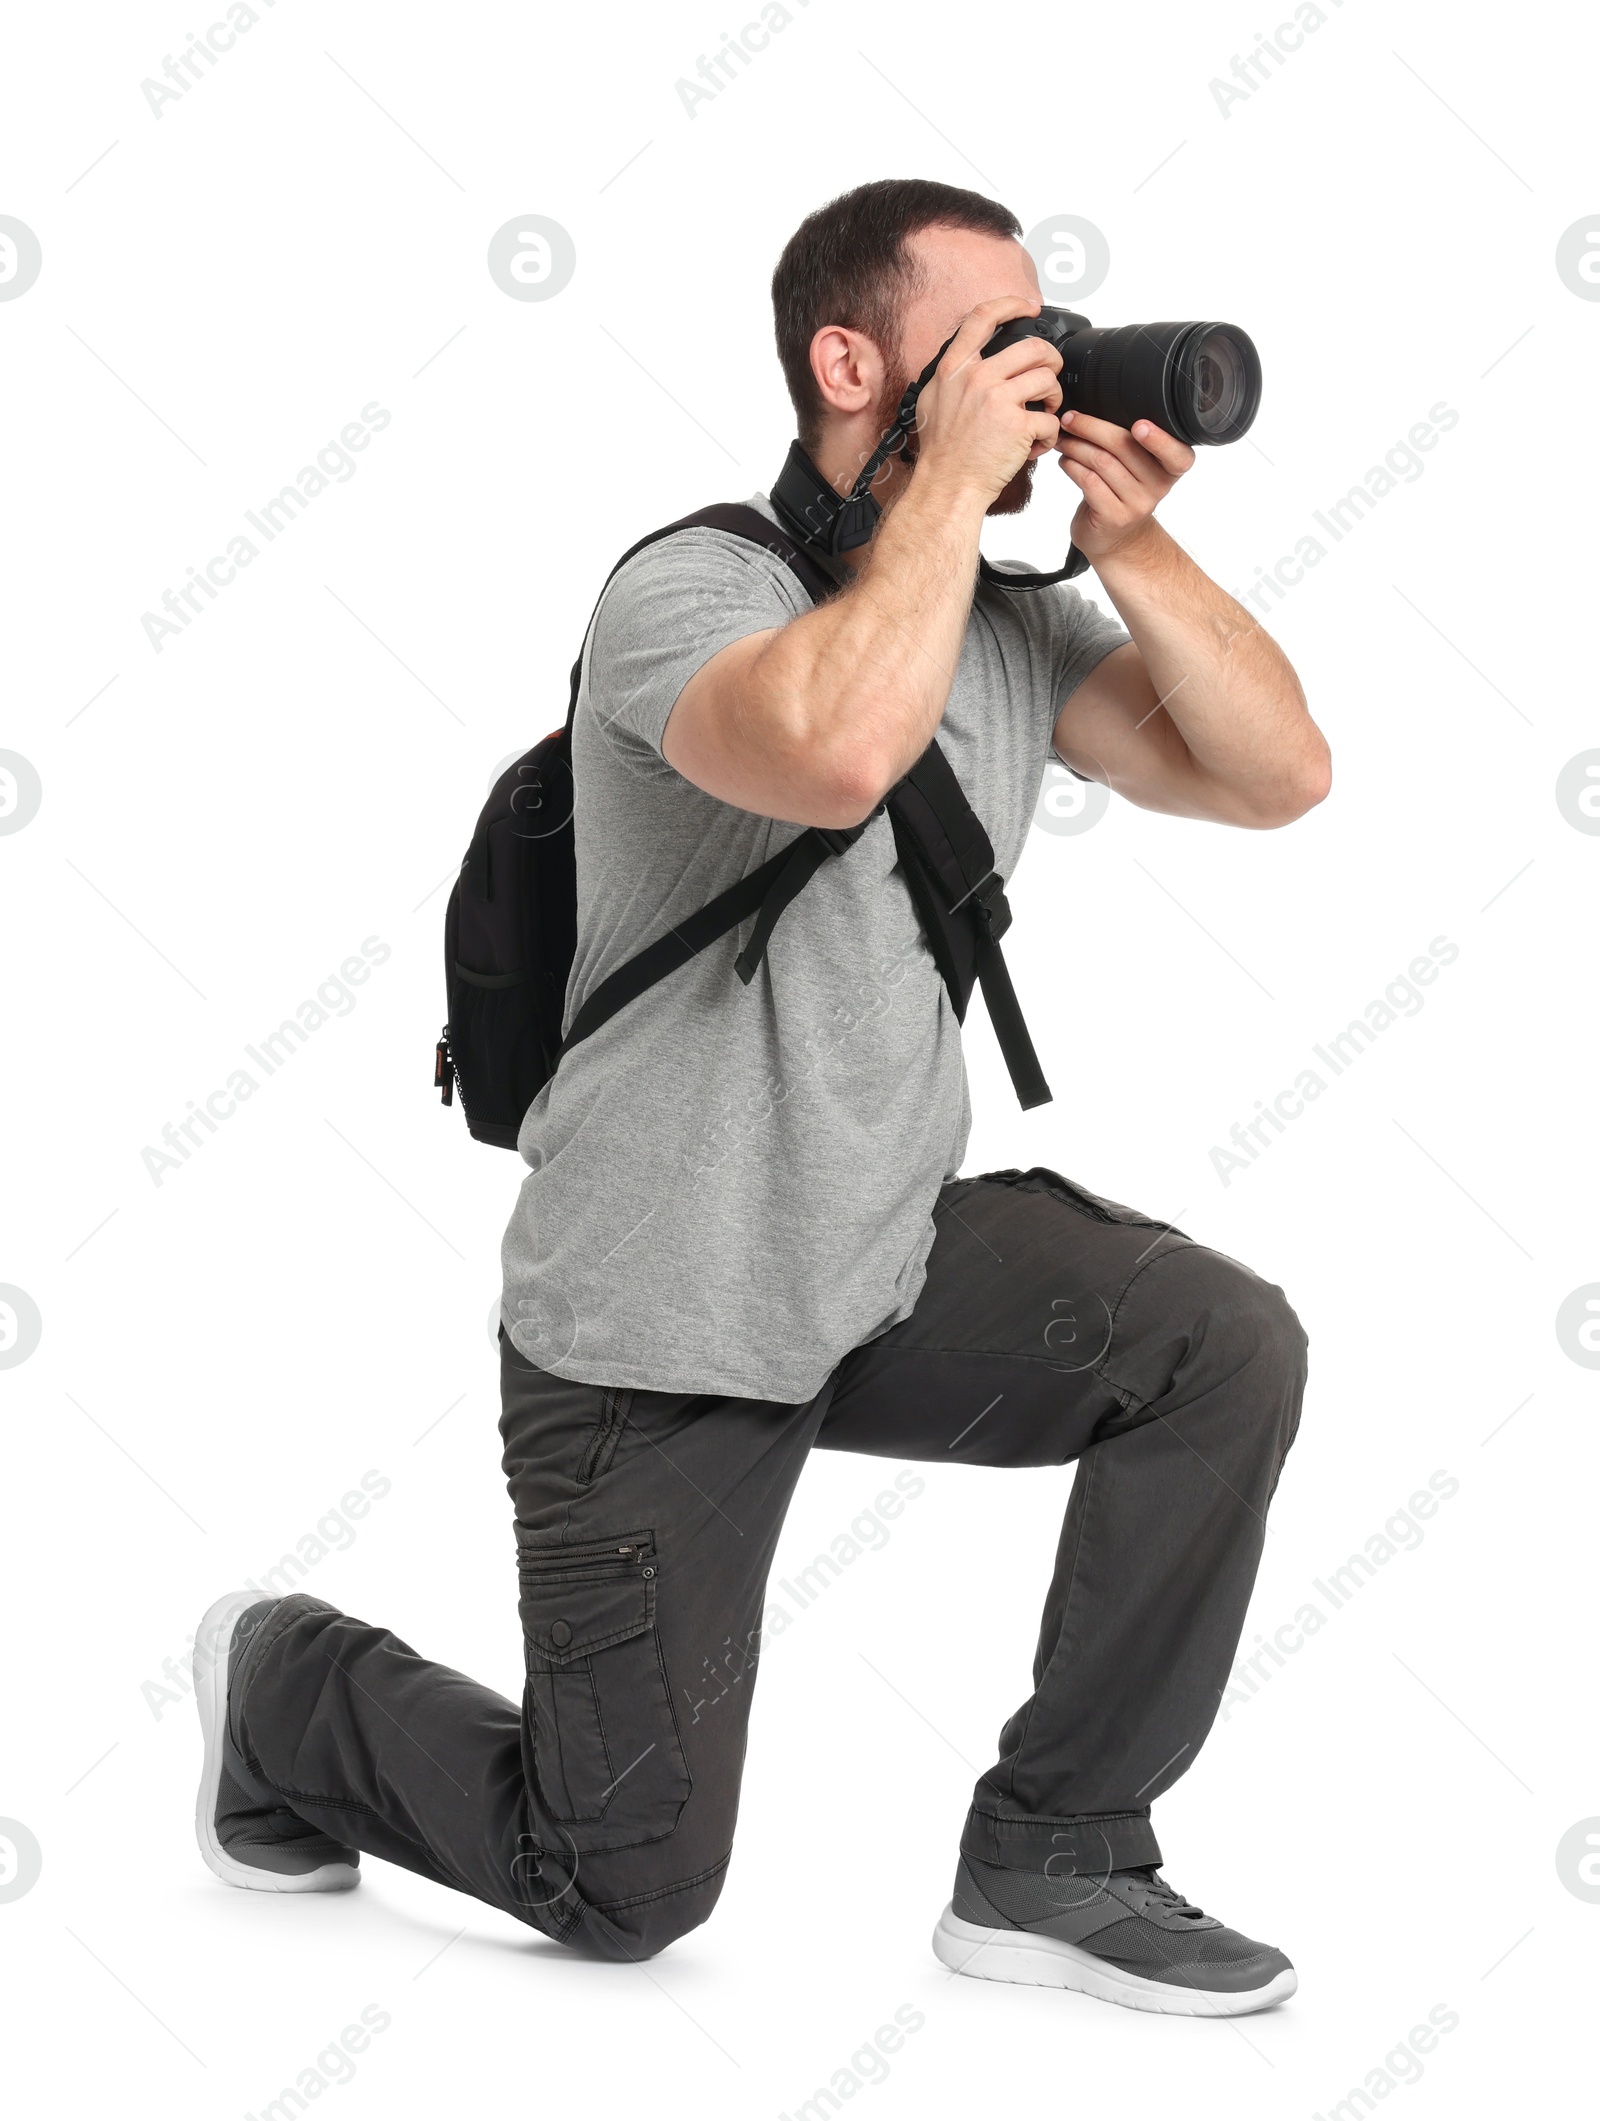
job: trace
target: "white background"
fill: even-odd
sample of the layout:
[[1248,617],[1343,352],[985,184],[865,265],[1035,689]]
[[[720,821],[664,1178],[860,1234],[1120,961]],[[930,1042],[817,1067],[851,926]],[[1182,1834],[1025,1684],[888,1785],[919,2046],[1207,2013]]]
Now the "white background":
[[[1557,1308],[1600,1275],[1592,1211],[1593,895],[1600,840],[1562,817],[1556,776],[1600,740],[1590,639],[1596,306],[1557,277],[1557,239],[1600,203],[1591,147],[1596,40],[1574,11],[1346,5],[1225,116],[1209,86],[1277,17],[1256,7],[961,10],[815,0],[693,117],[673,86],[748,8],[257,4],[258,25],[158,119],[140,89],[206,14],[153,5],[29,9],[7,36],[0,201],[43,245],[38,284],[0,312],[5,422],[6,719],[0,738],[40,775],[39,815],[0,845],[6,903],[5,1198],[0,1277],[39,1306],[39,1348],[3,1375],[5,1677],[0,1811],[38,1838],[43,1875],[0,1909],[7,2061],[20,2109],[210,2117],[259,2112],[369,2003],[393,2021],[328,2098],[337,2114],[570,2111],[752,2117],[793,2113],[907,2003],[926,2021],[858,2100],[869,2115],[1018,2111],[1278,2116],[1327,2112],[1441,2004],[1460,2019],[1396,2098],[1407,2113],[1501,2114],[1593,2075],[1578,2043],[1600,1914],[1557,1876],[1558,1840],[1598,1813],[1590,1608],[1597,1377],[1557,1342]],[[431,1097],[445,891],[494,768],[560,719],[567,667],[604,568],[646,528],[769,482],[790,434],[765,289],[782,241],[831,192],[889,173],[978,186],[1036,222],[1086,215],[1112,247],[1094,318],[1231,317],[1256,336],[1268,385],[1252,443],[1206,454],[1164,516],[1224,585],[1244,589],[1442,400],[1460,423],[1273,612],[1337,760],[1332,799],[1289,831],[1250,835],[1113,807],[1087,834],[1031,836],[1008,953],[1057,1098],[1020,1116],[979,1010],[971,1019],[972,1169],[1041,1162],[1166,1218],[1283,1284],[1311,1335],[1313,1375],[1245,1637],[1272,1633],[1437,1470],[1460,1483],[1425,1531],[1226,1719],[1156,1819],[1172,1878],[1213,1912],[1292,1953],[1303,1985],[1287,2008],[1231,2026],[1136,2015],[1076,1997],[949,1978],[929,1954],[971,1782],[1022,1694],[1070,1473],[947,1470],[765,1655],[737,1854],[715,1919],[642,1970],[575,1963],[501,1915],[373,1861],[358,1894],[310,1901],[226,1893],[193,1845],[194,1710],[155,1691],[214,1595],[275,1563],[371,1468],[393,1487],[305,1586],[509,1692],[521,1674],[488,1317],[519,1168]],[[140,622],[372,400],[393,418],[330,489],[157,655]],[[392,951],[356,999],[158,1186],[140,1157],[370,935]],[[1460,950],[1424,999],[1225,1187],[1210,1155],[1439,935]],[[802,1566],[871,1502],[893,1468],[820,1455],[801,1480],[776,1573]],[[571,232],[578,270],[556,299],[511,301],[484,267],[491,234],[531,212]],[[1070,489],[1045,466],[1034,511],[990,547],[1052,565],[1066,545]]]

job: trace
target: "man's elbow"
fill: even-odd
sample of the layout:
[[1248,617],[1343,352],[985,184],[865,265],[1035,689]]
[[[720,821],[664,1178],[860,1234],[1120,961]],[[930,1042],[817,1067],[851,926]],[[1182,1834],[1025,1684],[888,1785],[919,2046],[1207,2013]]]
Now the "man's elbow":
[[887,767],[872,752],[853,746],[832,757],[818,774],[812,793],[814,814],[812,822],[829,829],[850,829],[867,821],[883,800],[891,784]]
[[1326,800],[1332,788],[1332,762],[1330,749],[1324,742],[1300,767],[1289,793],[1287,810],[1282,823],[1292,823]]
[[899,773],[873,744],[853,735],[823,745],[815,740],[791,749],[788,780],[805,812],[805,822],[828,829],[850,829],[865,822],[878,809]]
[[1332,786],[1331,755],[1324,744],[1319,752],[1309,757],[1278,782],[1270,794],[1262,793],[1248,803],[1238,821],[1255,829],[1277,829],[1296,822],[1328,797]]

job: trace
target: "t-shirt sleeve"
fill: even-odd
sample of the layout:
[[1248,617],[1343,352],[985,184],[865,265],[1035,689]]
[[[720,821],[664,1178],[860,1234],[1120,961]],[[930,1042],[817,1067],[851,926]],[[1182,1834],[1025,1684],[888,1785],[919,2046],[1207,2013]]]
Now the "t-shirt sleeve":
[[644,753],[660,755],[663,732],[680,692],[699,669],[732,641],[781,626],[811,607],[808,598],[786,568],[756,546],[724,532],[698,527],[659,542],[628,562],[607,589],[594,624],[587,653],[587,701],[598,725],[622,755],[647,764]]
[[[1051,731],[1061,706],[1106,655],[1131,640],[1123,626],[1069,585],[1060,585],[1054,593],[1059,600],[1058,656],[1050,712]],[[1091,778],[1067,767],[1079,780]]]
[[1060,655],[1055,688],[1056,711],[1096,665],[1115,648],[1128,643],[1131,638],[1121,624],[1068,585],[1062,585],[1058,591],[1061,601],[1061,628]]

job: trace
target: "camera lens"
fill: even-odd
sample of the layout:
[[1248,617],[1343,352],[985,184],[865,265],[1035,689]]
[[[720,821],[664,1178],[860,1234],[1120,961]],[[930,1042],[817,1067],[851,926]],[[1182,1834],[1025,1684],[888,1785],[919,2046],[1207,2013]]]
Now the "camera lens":
[[1225,392],[1224,363],[1226,356],[1219,360],[1208,347],[1202,347],[1196,358],[1197,411],[1203,425],[1212,426]]
[[1256,365],[1252,387],[1253,346],[1227,326],[1204,326],[1202,335],[1187,355],[1180,353],[1177,364],[1180,388],[1187,388],[1189,419],[1207,443],[1223,443],[1237,438],[1251,425],[1259,396],[1259,369]]
[[1252,424],[1259,406],[1261,383],[1260,361],[1249,337],[1234,326],[1209,321],[1160,323],[1077,330],[1056,340],[1063,355],[1061,380],[1065,405],[1128,428],[1143,417],[1192,446],[1225,444],[1241,437]]

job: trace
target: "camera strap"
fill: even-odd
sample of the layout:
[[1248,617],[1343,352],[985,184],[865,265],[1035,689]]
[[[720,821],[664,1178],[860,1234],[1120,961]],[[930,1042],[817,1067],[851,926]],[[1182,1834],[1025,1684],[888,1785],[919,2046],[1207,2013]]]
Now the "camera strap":
[[[803,540],[835,558],[870,541],[883,511],[871,490],[887,463],[902,452],[915,428],[917,402],[953,340],[953,333],[902,395],[895,418],[859,474],[849,494],[843,497],[823,478],[798,440],[793,443],[770,496],[781,517]],[[996,569],[979,553],[979,575],[989,585],[1009,590],[1035,590],[1074,578],[1088,569],[1088,558],[1073,544],[1062,567],[1052,571]]]

